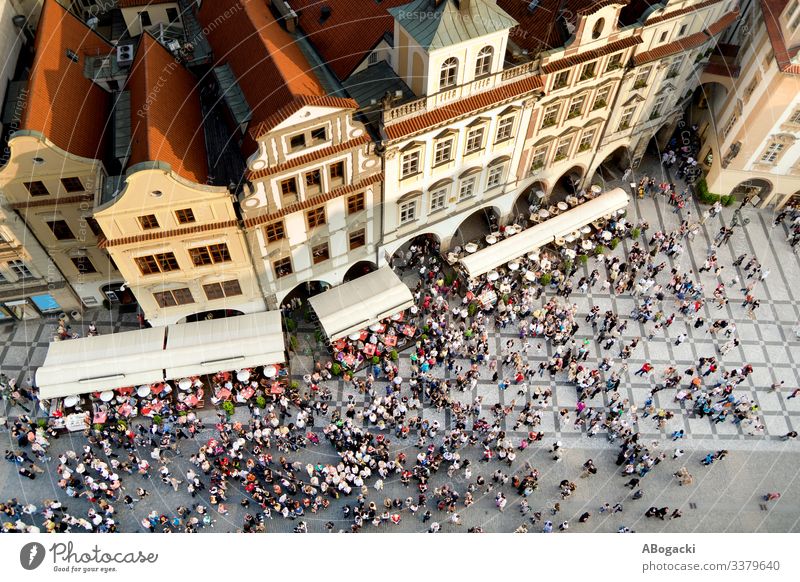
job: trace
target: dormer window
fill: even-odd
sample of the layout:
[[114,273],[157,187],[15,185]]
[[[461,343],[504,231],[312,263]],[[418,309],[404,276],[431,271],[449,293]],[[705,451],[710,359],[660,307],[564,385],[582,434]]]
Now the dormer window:
[[475,78],[479,78],[490,74],[491,70],[493,55],[493,48],[489,46],[482,48],[479,53],[476,62]]
[[290,147],[292,151],[306,147],[306,143],[305,134],[300,134],[290,137]]
[[440,90],[455,86],[456,82],[458,66],[458,62],[456,58],[452,57],[444,61],[441,67],[440,74]]
[[327,141],[327,132],[325,126],[320,128],[314,129],[311,132],[311,139],[314,144],[322,143]]

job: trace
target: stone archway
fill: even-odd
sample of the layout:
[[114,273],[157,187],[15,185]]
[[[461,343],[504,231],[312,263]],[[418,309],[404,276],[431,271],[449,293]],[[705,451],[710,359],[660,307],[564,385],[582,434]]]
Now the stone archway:
[[441,240],[439,236],[433,233],[423,233],[413,237],[405,242],[393,253],[389,259],[389,263],[392,268],[401,270],[408,264],[409,260],[413,258],[410,249],[413,245],[416,249],[423,249],[424,254],[434,253],[439,255],[441,247]]
[[346,272],[343,278],[343,282],[349,282],[376,270],[378,267],[374,262],[366,260],[362,260],[351,266]]
[[301,304],[305,304],[307,299],[328,290],[332,285],[325,281],[313,280],[301,283],[296,286],[284,296],[280,303],[282,307],[289,306],[294,299],[298,299]]
[[461,221],[452,238],[450,246],[457,245],[462,246],[468,242],[480,242],[484,240],[485,236],[499,228],[501,215],[500,211],[496,208],[492,206],[488,206],[475,211]]
[[630,150],[626,146],[619,146],[604,158],[602,162],[597,167],[591,181],[594,184],[600,185],[604,191],[610,189],[607,183],[616,183],[621,181],[627,169],[630,168],[631,162]]
[[517,223],[523,216],[523,222],[530,216],[530,206],[537,208],[542,204],[546,197],[548,186],[545,182],[536,180],[526,188],[522,192],[515,201],[512,211]]
[[[752,201],[754,205],[762,203],[771,193],[773,189],[772,183],[767,180],[758,178],[754,178],[740,183],[732,189],[730,194],[741,204]],[[758,200],[754,200],[757,196]]]
[[577,193],[580,189],[584,176],[585,169],[580,166],[574,166],[563,174],[555,183],[547,199],[548,204],[554,204],[563,201],[569,196]]

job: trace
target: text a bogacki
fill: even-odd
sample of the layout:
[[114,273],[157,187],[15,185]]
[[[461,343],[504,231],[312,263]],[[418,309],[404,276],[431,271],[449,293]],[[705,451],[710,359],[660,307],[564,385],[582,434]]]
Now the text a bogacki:
[[642,553],[658,554],[662,554],[667,557],[668,557],[674,554],[696,554],[696,546],[688,543],[682,546],[663,546],[656,544],[644,544],[643,546]]

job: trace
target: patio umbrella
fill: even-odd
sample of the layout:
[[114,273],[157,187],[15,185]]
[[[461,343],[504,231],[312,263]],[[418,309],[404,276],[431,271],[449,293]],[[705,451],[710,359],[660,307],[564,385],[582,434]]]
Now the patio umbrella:
[[142,398],[145,397],[150,394],[151,391],[149,386],[143,385],[137,389],[137,395]]
[[113,391],[109,390],[110,391],[105,391],[100,394],[100,400],[104,402],[108,402],[112,400],[114,398],[114,394]]
[[591,191],[596,194],[602,192],[602,188],[601,186],[597,184],[593,184],[591,187]]
[[534,271],[527,271],[524,276],[527,281],[531,282],[535,282],[536,280],[536,275]]
[[73,396],[69,396],[64,399],[64,403],[65,407],[73,407],[77,405],[80,399],[79,396],[71,395]]
[[249,381],[250,375],[250,371],[245,369],[244,369],[237,372],[237,379],[241,382],[245,382]]
[[274,378],[277,374],[277,368],[274,366],[268,366],[264,368],[264,376],[267,378]]
[[184,391],[186,391],[190,390],[192,386],[192,381],[187,378],[185,379],[181,379],[178,384],[179,388]]

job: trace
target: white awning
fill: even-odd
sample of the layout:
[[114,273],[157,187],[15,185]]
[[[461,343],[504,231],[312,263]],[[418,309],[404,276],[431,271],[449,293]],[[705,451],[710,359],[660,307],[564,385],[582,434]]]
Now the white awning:
[[365,328],[374,323],[408,308],[413,305],[413,297],[409,289],[389,267],[385,266],[356,280],[345,283],[309,299],[322,327],[329,339],[333,341]]
[[162,381],[165,361],[163,351],[165,328],[153,328],[99,336],[60,341],[51,343],[43,366],[38,369],[35,376],[41,399],[70,396]]
[[281,363],[285,363],[285,350],[280,311],[264,312],[169,326],[166,344],[166,379],[172,379],[201,374],[212,374],[222,371]]
[[622,188],[616,188],[524,231],[461,259],[460,263],[469,278],[475,278],[541,247],[605,216],[626,207],[629,202],[629,196]]

